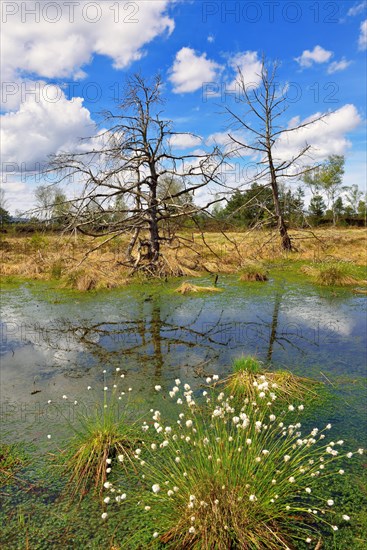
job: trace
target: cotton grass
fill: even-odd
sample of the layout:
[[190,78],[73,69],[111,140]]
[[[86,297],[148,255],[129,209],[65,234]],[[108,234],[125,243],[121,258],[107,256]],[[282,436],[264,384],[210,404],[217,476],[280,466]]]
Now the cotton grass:
[[[73,435],[68,439],[55,457],[56,462],[60,464],[64,474],[68,478],[67,491],[71,498],[82,498],[91,490],[96,493],[101,494],[106,483],[112,458],[117,460],[126,471],[126,464],[131,463],[136,446],[141,440],[141,432],[138,428],[138,421],[132,420],[128,400],[129,392],[122,392],[116,372],[116,383],[111,384],[112,389],[107,385],[106,374],[104,370],[103,393],[103,405],[97,402],[91,407],[83,407],[75,400],[76,422],[69,422]],[[67,400],[68,396],[64,395],[62,399]],[[121,400],[124,395],[127,401]],[[56,404],[49,402],[52,407]]]
[[[325,477],[340,475],[338,461],[363,453],[362,449],[354,453],[343,453],[343,441],[328,441],[330,426],[316,428],[304,435],[299,418],[305,406],[295,402],[279,414],[274,411],[275,395],[268,385],[256,389],[252,399],[244,398],[240,404],[226,388],[221,392],[216,388],[203,392],[204,396],[198,397],[187,384],[177,386],[169,392],[178,410],[175,421],[168,424],[159,410],[154,411],[149,428],[152,444],[141,446],[140,452],[134,454],[135,465],[139,473],[139,481],[124,501],[125,513],[138,519],[136,531],[123,542],[127,548],[155,547],[177,549],[224,550],[229,548],[266,549],[297,548],[300,541],[317,544],[321,532],[336,530],[344,514],[335,508],[333,495],[319,493]],[[126,479],[107,486],[107,493],[125,490]],[[118,462],[114,460],[111,468],[118,470]]]
[[264,386],[268,389],[281,400],[290,401],[294,399],[304,399],[311,396],[316,398],[317,394],[314,390],[318,383],[311,379],[294,375],[293,373],[284,370],[274,371],[267,371],[262,364],[257,358],[250,356],[243,356],[235,359],[233,363],[233,373],[225,379],[222,382],[235,397],[241,399],[246,398],[254,400]]

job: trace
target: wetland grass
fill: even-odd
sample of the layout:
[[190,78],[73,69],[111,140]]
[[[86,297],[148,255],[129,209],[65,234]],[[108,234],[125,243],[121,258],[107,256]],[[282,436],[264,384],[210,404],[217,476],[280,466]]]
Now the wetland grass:
[[306,399],[311,397],[316,398],[317,394],[316,388],[322,384],[312,379],[298,376],[286,370],[270,371],[266,370],[260,361],[254,357],[247,356],[234,359],[233,365],[233,373],[226,378],[222,382],[235,397],[241,399],[245,398],[254,399],[257,393],[257,389],[265,378],[269,386],[276,393],[279,400],[286,401],[291,401],[294,399]]
[[243,282],[248,281],[255,281],[264,282],[268,280],[268,272],[266,268],[262,264],[253,262],[255,263],[248,263],[241,267],[239,280]]
[[190,294],[196,293],[215,292],[220,292],[223,290],[221,289],[213,286],[198,286],[187,282],[183,282],[175,291],[178,293],[185,295]]
[[[214,273],[239,273],[239,266],[243,264],[242,275],[249,280],[263,278],[266,274],[260,262],[282,262],[285,258],[291,261],[315,261],[323,263],[325,258],[332,256],[338,262],[347,263],[352,260],[354,265],[365,265],[365,229],[316,229],[311,236],[307,230],[292,230],[291,237],[297,241],[298,252],[292,253],[292,257],[281,252],[277,238],[269,231],[263,230],[248,232],[231,232],[226,235],[230,240],[220,233],[208,232],[205,236],[205,243],[199,234],[184,231],[178,235],[177,247],[173,248],[162,244],[162,253],[168,263],[166,267],[170,273],[192,276]],[[117,240],[100,247],[103,237],[92,238],[80,235],[76,236],[51,234],[29,236],[6,234],[0,241],[1,275],[23,277],[46,280],[51,279],[60,279],[61,284],[83,291],[88,290],[110,288],[124,285],[129,277],[130,270],[123,264],[128,241],[128,235],[122,236]]]
[[[81,499],[91,490],[95,493],[100,494],[107,479],[108,465],[112,459],[118,460],[125,469],[130,461],[135,447],[140,442],[136,421],[131,419],[129,404],[122,404],[122,396],[125,396],[125,392],[119,392],[117,384],[113,384],[113,388],[110,393],[104,379],[103,406],[96,402],[92,407],[76,408],[77,414],[75,422],[69,423],[73,434],[65,443],[58,454],[52,456],[54,460],[61,465],[61,469],[67,480],[68,491],[71,497]],[[67,400],[67,396],[62,397]]]
[[[298,549],[308,545],[314,548],[326,533],[334,533],[351,519],[343,509],[337,511],[336,500],[331,488],[325,489],[324,479],[345,474],[341,465],[363,453],[363,448],[349,453],[343,451],[344,440],[329,441],[330,424],[302,433],[300,419],[304,404],[295,402],[279,415],[273,408],[275,397],[266,376],[256,388],[252,400],[235,401],[227,387],[219,394],[217,386],[212,386],[218,377],[206,379],[210,387],[199,395],[178,379],[169,394],[177,410],[174,418],[166,419],[159,410],[153,410],[150,445],[141,444],[135,449],[134,458],[139,477],[134,491],[126,491],[126,480],[118,481],[119,464],[117,460],[112,461],[111,467],[116,476],[113,482],[107,482],[102,519],[107,520],[120,504],[125,517],[135,517],[136,529],[121,542],[121,548],[164,548],[178,550],[226,550],[230,548],[244,548],[250,550],[262,550]],[[204,400],[204,406],[199,404],[200,399]]]
[[0,488],[4,486],[9,484],[15,477],[18,471],[26,464],[27,460],[26,454],[20,445],[12,443],[12,444],[1,442],[0,445]]
[[341,261],[325,261],[309,266],[303,266],[300,271],[310,276],[316,284],[326,286],[345,286],[359,284],[362,282],[353,276],[352,267],[350,263]]

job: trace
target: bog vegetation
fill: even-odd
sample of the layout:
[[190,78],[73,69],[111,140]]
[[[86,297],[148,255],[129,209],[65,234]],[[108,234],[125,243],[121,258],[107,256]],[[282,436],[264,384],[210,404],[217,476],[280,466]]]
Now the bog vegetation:
[[[184,295],[218,293],[224,289],[216,284],[223,274],[233,274],[242,287],[267,285],[274,269],[292,266],[297,277],[306,276],[312,285],[349,286],[363,293],[365,256],[366,199],[356,186],[343,187],[344,158],[335,154],[315,166],[299,165],[299,159],[311,152],[307,144],[293,158],[278,160],[273,150],[278,138],[298,129],[274,124],[285,104],[276,87],[276,65],[269,67],[263,62],[260,88],[256,93],[247,89],[240,73],[237,81],[243,93],[238,112],[226,109],[234,124],[225,147],[206,147],[187,154],[178,154],[173,145],[178,135],[171,122],[162,118],[162,83],[159,77],[150,82],[138,75],[129,79],[119,111],[104,113],[103,129],[89,144],[91,149],[58,154],[46,165],[56,183],[35,189],[36,208],[32,213],[11,217],[3,192],[0,196],[0,225],[1,274],[8,283],[26,278],[50,279],[60,286],[81,291],[109,289],[148,277],[157,277],[211,275],[213,284],[203,287],[190,282],[177,283],[176,292]],[[171,389],[155,385],[160,408],[142,412],[142,402],[136,403],[119,366],[113,375],[103,370],[103,401],[90,397],[95,389],[88,387],[85,405],[64,394],[58,404],[49,400],[47,407],[62,411],[62,402],[73,402],[78,420],[70,425],[71,436],[50,450],[50,472],[69,506],[89,504],[83,547],[89,547],[91,535],[100,548],[202,550],[238,548],[257,550],[336,548],[338,531],[350,529],[348,541],[366,542],[356,509],[350,506],[350,497],[342,499],[347,469],[364,454],[363,448],[348,449],[340,437],[332,437],[331,423],[303,428],[302,416],[317,405],[322,392],[320,383],[263,365],[254,356],[235,359],[232,373],[222,380],[214,373],[198,388],[177,379]],[[0,489],[22,483],[34,488],[31,481],[22,480],[22,469],[28,459],[16,445],[0,444]],[[250,154],[257,156],[259,170],[246,181],[235,187],[223,177],[234,158],[244,159]],[[28,527],[21,512],[16,521],[25,535],[21,546],[29,549]],[[71,197],[66,184],[74,179],[80,184],[81,194]],[[108,522],[113,522],[112,535],[102,538]],[[68,541],[74,543],[74,529],[68,525]],[[63,517],[67,523],[75,520],[69,510]],[[308,206],[305,202],[305,188],[312,195]],[[51,429],[47,437],[52,443],[56,438]],[[61,521],[56,511],[51,521]],[[33,539],[38,548],[37,527]],[[366,500],[363,490],[357,496]],[[327,124],[327,113],[320,117]],[[49,532],[44,547],[49,547]]]
[[[285,373],[267,371],[255,357],[241,357],[234,361],[232,375],[225,381],[215,374],[207,377],[201,388],[194,388],[178,379],[168,391],[156,384],[155,390],[162,399],[162,406],[137,417],[132,397],[133,393],[119,368],[108,376],[104,370],[102,416],[96,415],[94,408],[81,408],[77,416],[77,436],[66,440],[58,454],[53,454],[53,461],[64,466],[67,453],[67,494],[84,498],[94,487],[100,495],[100,522],[108,522],[119,516],[129,519],[123,539],[115,541],[115,548],[219,549],[236,548],[259,549],[316,548],[336,536],[337,531],[354,520],[339,501],[338,478],[343,479],[348,469],[364,452],[362,448],[348,449],[342,439],[332,437],[332,424],[318,425],[304,431],[301,421],[307,408],[311,407],[318,390],[314,382]],[[48,407],[57,407],[73,397],[64,395],[59,403],[49,402]],[[312,391],[313,400],[307,399]]]

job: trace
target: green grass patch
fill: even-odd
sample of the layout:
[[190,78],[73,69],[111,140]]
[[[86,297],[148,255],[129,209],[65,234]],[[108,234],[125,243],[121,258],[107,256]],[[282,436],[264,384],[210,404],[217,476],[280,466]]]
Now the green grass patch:
[[231,394],[238,399],[247,399],[251,400],[255,399],[258,392],[258,388],[265,385],[281,401],[291,402],[295,399],[304,399],[317,398],[317,386],[321,387],[320,383],[312,379],[295,375],[289,371],[284,370],[272,371],[267,371],[259,360],[251,356],[235,358],[232,368],[234,373],[225,378],[222,382]]
[[0,488],[4,486],[9,484],[15,477],[17,473],[27,462],[27,456],[23,447],[19,444],[12,444],[1,442],[0,445]]
[[[189,385],[176,384],[169,396],[178,404],[177,417],[169,422],[158,410],[153,413],[153,434],[150,445],[141,445],[135,452],[134,457],[139,475],[135,490],[121,496],[121,491],[127,486],[125,481],[107,483],[105,501],[106,507],[101,517],[106,520],[117,505],[122,505],[122,514],[136,518],[136,530],[121,542],[120,548],[158,548],[203,550],[236,548],[277,550],[283,548],[303,548],[334,535],[350,518],[344,510],[334,509],[335,496],[331,488],[325,491],[323,479],[333,476],[342,476],[345,470],[338,465],[359,456],[364,451],[354,452],[349,456],[343,449],[343,441],[331,442],[329,432],[331,425],[313,428],[310,432],[302,434],[299,420],[304,407],[300,404],[290,406],[279,415],[273,407],[275,398],[265,381],[257,387],[253,400],[246,399],[238,404],[226,390],[219,393],[217,387],[203,391],[205,406],[199,406]],[[118,475],[119,463],[113,460],[112,469]],[[209,378],[206,383],[211,384],[214,380]]]
[[301,267],[303,273],[310,276],[311,278],[316,284],[324,286],[346,286],[359,284],[363,282],[363,281],[356,277],[353,267],[350,263],[341,261],[326,261],[318,263]]
[[239,280],[244,282],[245,281],[258,281],[263,282],[268,280],[268,271],[261,263],[257,263],[253,262],[254,263],[247,263],[241,267]]

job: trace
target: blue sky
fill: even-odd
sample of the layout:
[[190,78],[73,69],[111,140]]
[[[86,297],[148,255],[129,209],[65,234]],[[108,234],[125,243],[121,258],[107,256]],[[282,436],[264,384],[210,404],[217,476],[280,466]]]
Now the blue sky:
[[[238,64],[250,81],[255,80],[262,54],[270,61],[279,60],[279,85],[288,87],[289,108],[283,122],[287,125],[292,118],[301,121],[314,114],[334,110],[334,115],[328,119],[328,129],[316,126],[309,138],[314,146],[317,161],[333,153],[346,155],[345,185],[357,184],[365,190],[365,119],[367,7],[365,0],[347,1],[242,1],[168,0],[75,2],[73,7],[61,0],[36,2],[2,2],[2,90],[1,135],[3,184],[11,211],[31,208],[33,188],[39,183],[23,175],[52,153],[73,148],[78,138],[92,135],[101,110],[115,106],[126,76],[137,71],[147,77],[160,73],[164,82],[165,116],[173,120],[177,131],[192,132],[200,136],[203,144],[210,145],[214,136],[219,143],[225,142],[227,119],[221,112],[227,106],[233,106],[233,101],[226,91],[232,89]],[[176,143],[180,149],[200,146],[197,141]],[[293,147],[301,146],[301,135]]]

